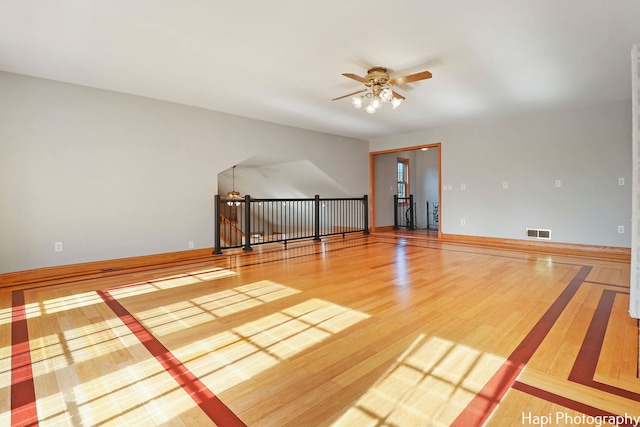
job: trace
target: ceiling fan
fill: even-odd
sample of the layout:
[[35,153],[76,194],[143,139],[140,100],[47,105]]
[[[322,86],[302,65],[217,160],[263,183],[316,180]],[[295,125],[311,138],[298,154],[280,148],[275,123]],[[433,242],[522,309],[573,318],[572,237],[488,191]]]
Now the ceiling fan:
[[[405,98],[390,87],[398,85],[410,83],[431,78],[432,74],[428,71],[424,71],[409,75],[392,79],[387,72],[387,69],[383,67],[373,67],[368,70],[366,77],[361,77],[357,75],[349,73],[343,73],[342,75],[364,84],[366,87],[358,91],[333,99],[337,100],[352,96],[352,103],[356,109],[361,108],[364,100],[369,99],[369,103],[365,109],[368,113],[373,114],[386,102],[391,102],[393,109],[397,108]],[[362,94],[358,96],[355,95]]]

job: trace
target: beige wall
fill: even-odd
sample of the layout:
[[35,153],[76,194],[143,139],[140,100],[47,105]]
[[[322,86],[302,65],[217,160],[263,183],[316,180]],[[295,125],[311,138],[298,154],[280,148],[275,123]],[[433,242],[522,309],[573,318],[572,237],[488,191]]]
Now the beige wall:
[[[18,75],[0,72],[0,273],[49,266],[186,250],[190,241],[195,241],[195,248],[211,247],[213,243],[213,197],[218,189],[217,174],[252,156],[278,157],[282,162],[309,160],[350,195],[360,197],[368,192],[368,142],[263,122],[172,103]],[[56,241],[63,242],[63,252],[53,252]]]
[[631,161],[633,165],[633,209],[632,216],[633,220],[632,239],[631,275],[630,296],[630,315],[635,318],[640,318],[640,44],[633,46],[631,53],[632,83],[632,121],[633,153]]
[[[624,247],[631,247],[631,102],[624,101],[569,110],[548,111],[517,117],[438,128],[408,134],[377,138],[370,141],[370,152],[442,142],[442,176],[441,225],[443,233],[504,238],[524,239],[526,227],[552,229],[552,241],[580,244]],[[618,226],[624,226],[624,233],[618,233]],[[624,179],[625,185],[618,185],[619,178]],[[561,187],[555,187],[556,179],[560,181]],[[502,189],[506,181],[508,188]]]

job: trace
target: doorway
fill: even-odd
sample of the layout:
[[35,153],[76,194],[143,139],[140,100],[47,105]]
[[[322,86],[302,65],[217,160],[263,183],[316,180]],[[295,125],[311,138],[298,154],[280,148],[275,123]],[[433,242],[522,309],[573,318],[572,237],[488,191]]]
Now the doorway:
[[[394,229],[394,212],[393,195],[398,196],[398,188],[408,187],[410,193],[413,197],[416,230],[429,230],[441,238],[442,209],[441,202],[441,143],[431,144],[373,152],[370,153],[370,188],[371,210],[371,231],[388,231]],[[399,176],[400,168],[405,173],[401,183]]]

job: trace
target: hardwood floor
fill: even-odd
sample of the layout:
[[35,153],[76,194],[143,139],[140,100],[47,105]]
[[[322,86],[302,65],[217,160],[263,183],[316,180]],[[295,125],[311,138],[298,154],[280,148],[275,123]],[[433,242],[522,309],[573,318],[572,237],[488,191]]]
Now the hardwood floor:
[[91,278],[76,278],[52,285],[40,282],[0,292],[0,425],[148,425],[351,426],[598,425],[633,424],[640,419],[640,381],[638,377],[638,322],[628,316],[630,263],[615,260],[535,253],[439,242],[428,237],[416,238],[383,233],[328,239],[322,243],[300,242],[283,249],[260,247],[253,253],[231,252],[206,260],[132,272],[118,271]]

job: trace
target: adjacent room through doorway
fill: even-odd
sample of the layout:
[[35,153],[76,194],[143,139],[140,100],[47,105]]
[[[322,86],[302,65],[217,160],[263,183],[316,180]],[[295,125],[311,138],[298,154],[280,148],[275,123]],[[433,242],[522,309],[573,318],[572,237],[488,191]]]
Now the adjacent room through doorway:
[[395,149],[370,153],[370,188],[372,212],[371,217],[372,231],[385,231],[395,229],[405,229],[409,231],[429,231],[440,236],[442,208],[441,203],[441,143]]

